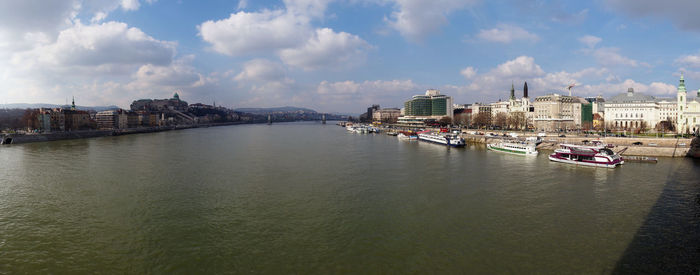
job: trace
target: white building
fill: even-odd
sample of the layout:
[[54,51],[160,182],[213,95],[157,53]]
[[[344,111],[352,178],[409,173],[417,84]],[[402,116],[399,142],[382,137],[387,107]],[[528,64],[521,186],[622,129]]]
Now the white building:
[[677,93],[677,133],[687,133],[700,131],[700,89],[699,89],[695,98],[691,100],[688,97],[684,81],[683,75],[681,75]]
[[611,127],[628,129],[629,128],[635,129],[644,126],[648,129],[654,129],[661,121],[670,121],[675,124],[678,133],[694,132],[700,128],[700,90],[695,98],[689,100],[683,76],[681,76],[678,87],[676,98],[659,98],[634,92],[633,88],[629,88],[627,93],[618,95],[605,102],[605,119],[607,126]]

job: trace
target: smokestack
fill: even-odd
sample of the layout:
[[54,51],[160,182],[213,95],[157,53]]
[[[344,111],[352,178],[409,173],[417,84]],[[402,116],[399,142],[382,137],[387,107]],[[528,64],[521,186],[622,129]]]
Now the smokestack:
[[528,90],[527,81],[526,83],[525,81],[523,90],[524,98],[528,98]]

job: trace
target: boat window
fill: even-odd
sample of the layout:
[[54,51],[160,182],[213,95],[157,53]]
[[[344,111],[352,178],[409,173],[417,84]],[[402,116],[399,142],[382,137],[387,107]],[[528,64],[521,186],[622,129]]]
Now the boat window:
[[602,148],[604,149],[599,150],[605,154],[609,155],[613,155],[614,153],[613,154],[612,150],[606,148]]

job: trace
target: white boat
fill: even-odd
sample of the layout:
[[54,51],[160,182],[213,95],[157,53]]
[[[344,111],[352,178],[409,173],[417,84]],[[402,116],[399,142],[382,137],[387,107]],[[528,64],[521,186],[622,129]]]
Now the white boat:
[[528,137],[524,140],[529,143],[534,143],[535,145],[536,146],[540,144],[543,141],[541,137],[537,136],[538,137]]
[[418,132],[418,139],[424,141],[456,147],[462,147],[466,145],[464,139],[455,134],[441,133],[436,133],[428,131]]
[[520,155],[533,156],[537,156],[538,152],[534,143],[514,142],[508,142],[502,141],[504,142],[500,142],[492,144],[487,144],[487,148],[494,151],[512,154]]
[[407,135],[403,133],[399,133],[397,136],[398,139],[405,140],[417,140],[418,138],[418,136],[414,135]]
[[603,146],[589,146],[565,144],[560,144],[561,148],[554,151],[549,157],[550,160],[563,163],[579,165],[597,167],[614,168],[624,163],[623,159],[619,154],[614,152],[610,149]]

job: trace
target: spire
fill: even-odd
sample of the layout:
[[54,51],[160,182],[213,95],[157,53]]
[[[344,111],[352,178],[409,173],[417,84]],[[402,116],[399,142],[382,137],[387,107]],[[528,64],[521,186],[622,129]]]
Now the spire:
[[685,86],[683,73],[681,73],[681,75],[678,87],[678,93],[686,93],[686,88]]
[[510,92],[510,97],[511,99],[515,99],[514,86],[513,82],[512,81],[512,86]]
[[523,89],[523,96],[524,98],[528,98],[528,86],[526,81],[525,81]]
[[73,95],[72,101],[71,110],[74,110],[72,111],[76,110],[75,102],[74,97]]

